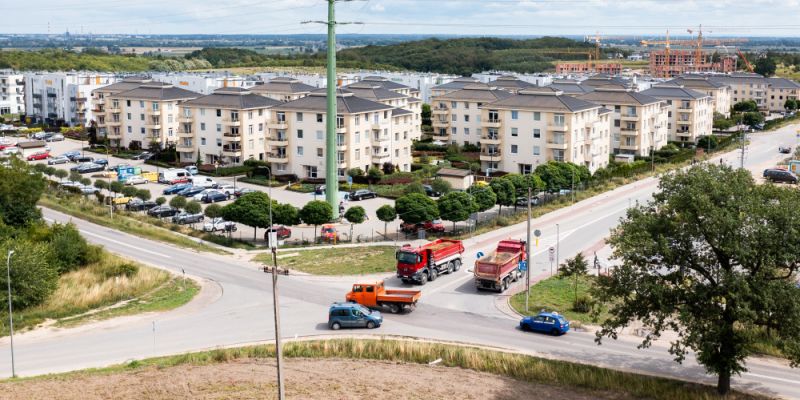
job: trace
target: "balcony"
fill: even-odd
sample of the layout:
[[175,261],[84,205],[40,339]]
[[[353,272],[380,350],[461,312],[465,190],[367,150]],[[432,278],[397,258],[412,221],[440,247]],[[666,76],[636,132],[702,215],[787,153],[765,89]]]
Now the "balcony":
[[55,93],[47,93],[47,97],[52,98],[56,98],[57,96],[57,94]]
[[235,138],[237,139],[241,137],[241,132],[235,131],[227,131],[223,133],[223,136],[226,138]]
[[93,103],[96,105],[104,105],[105,103],[105,99],[103,98],[97,98],[93,100]]
[[338,134],[346,134],[347,132],[347,128],[344,126],[337,126],[335,129],[335,133]]
[[432,122],[432,127],[437,128],[445,128],[449,127],[450,122],[446,120],[433,119]]
[[625,144],[620,144],[619,148],[622,150],[638,150],[638,145],[634,144],[627,143]]
[[689,137],[693,136],[691,131],[677,131],[676,134],[678,136]]
[[289,159],[288,160],[288,155],[285,153],[268,153],[267,156],[267,161],[271,163],[288,163]]
[[106,136],[107,136],[108,139],[113,139],[111,140],[118,139],[116,140],[122,139],[122,133],[120,132],[115,133],[113,132],[108,132]]
[[147,108],[146,110],[145,108],[145,114],[148,115],[159,115],[161,114],[161,110],[159,109],[155,109],[155,110],[151,108]]
[[677,120],[676,123],[678,125],[691,125],[692,121],[690,120]]
[[193,117],[191,116],[182,115],[178,117],[178,122],[181,123],[192,123],[193,121]]
[[230,118],[223,118],[222,121],[222,125],[227,126],[239,126],[241,121],[239,118],[234,119]]
[[482,122],[482,126],[486,128],[500,128],[501,126],[501,119],[487,119]]
[[436,108],[432,108],[432,115],[449,115],[450,113],[450,111],[448,107],[434,107]]
[[377,155],[373,154],[371,157],[372,159],[372,163],[381,163],[388,162],[390,159],[390,155],[389,153],[385,153],[383,154]]
[[344,142],[337,142],[336,145],[336,149],[339,151],[343,151],[347,150],[347,144]]
[[194,134],[190,131],[186,131],[182,129],[178,129],[177,135],[179,136],[177,137],[194,137]]
[[269,136],[267,139],[269,147],[270,146],[288,146],[289,144],[289,140],[287,135],[279,135],[281,136],[275,135],[277,136]]
[[284,130],[288,129],[288,123],[285,120],[281,121],[270,122],[267,124],[267,128],[269,129]]
[[633,128],[621,127],[620,130],[620,134],[623,135],[631,135],[633,136],[638,135],[639,132],[637,128]]
[[242,154],[242,148],[239,146],[234,146],[224,145],[223,148],[223,154],[224,156],[235,157],[240,157]]
[[562,140],[548,140],[546,144],[546,148],[550,149],[561,150],[567,150],[569,145],[568,143]]
[[434,132],[430,134],[433,140],[445,141],[449,141],[450,139],[450,134],[448,133],[443,133],[434,131]]
[[161,126],[160,121],[148,121],[144,124],[147,129],[156,130],[160,130],[161,128]]
[[630,114],[624,113],[620,115],[621,119],[621,120],[630,121],[635,121],[639,119],[639,116],[636,114]]
[[106,110],[109,112],[117,114],[121,113],[121,110],[119,106],[118,105],[116,106],[112,105]]
[[501,151],[499,150],[490,151],[486,150],[482,150],[479,156],[481,162],[482,161],[489,161],[487,162],[499,161],[501,158]]
[[497,145],[501,144],[501,140],[499,135],[483,135],[481,138],[480,143],[486,144]]
[[176,151],[181,152],[192,152],[192,154],[195,150],[194,147],[192,143],[178,142],[176,145]]
[[107,123],[108,126],[121,126],[122,122],[121,120],[109,120]]

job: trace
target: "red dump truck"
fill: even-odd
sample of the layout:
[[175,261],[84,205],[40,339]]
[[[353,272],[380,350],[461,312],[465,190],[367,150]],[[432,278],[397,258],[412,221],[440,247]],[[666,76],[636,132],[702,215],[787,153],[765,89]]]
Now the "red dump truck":
[[526,260],[525,241],[508,239],[499,242],[495,251],[477,260],[474,269],[475,282],[477,289],[487,289],[496,290],[501,293],[505,291],[512,282],[516,282],[522,275],[519,266],[520,261]]
[[417,282],[424,285],[428,281],[434,281],[439,275],[456,271],[461,267],[464,247],[460,240],[438,239],[415,249],[410,245],[403,246],[396,252],[397,266],[397,275],[404,283]]
[[346,294],[346,301],[358,303],[369,308],[386,308],[392,313],[408,312],[413,311],[422,293],[417,290],[408,290],[386,289],[383,281],[375,283],[368,283],[354,284],[352,290]]

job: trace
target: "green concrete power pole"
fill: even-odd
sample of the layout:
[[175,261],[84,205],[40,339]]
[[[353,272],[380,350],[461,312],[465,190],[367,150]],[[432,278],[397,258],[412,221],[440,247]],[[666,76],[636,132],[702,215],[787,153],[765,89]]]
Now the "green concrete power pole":
[[336,71],[335,6],[336,0],[328,0],[328,19],[327,23],[328,27],[327,54],[327,99],[326,144],[326,199],[333,209],[333,215],[334,219],[339,219],[338,179],[337,172],[336,133],[337,111],[337,76]]

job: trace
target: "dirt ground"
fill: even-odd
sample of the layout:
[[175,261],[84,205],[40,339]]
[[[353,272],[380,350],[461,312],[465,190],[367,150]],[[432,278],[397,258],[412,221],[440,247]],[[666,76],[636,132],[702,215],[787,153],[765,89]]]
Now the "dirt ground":
[[[428,400],[475,399],[513,400],[517,399],[552,398],[583,400],[603,398],[610,399],[620,398],[618,394],[589,392],[521,382],[499,376],[456,368],[371,361],[287,359],[285,370],[286,399],[332,400],[376,398],[391,399],[424,399]],[[127,372],[47,378],[0,384],[0,399],[148,399],[276,399],[274,360],[240,360],[228,363],[202,366],[185,365],[163,369],[149,368]]]

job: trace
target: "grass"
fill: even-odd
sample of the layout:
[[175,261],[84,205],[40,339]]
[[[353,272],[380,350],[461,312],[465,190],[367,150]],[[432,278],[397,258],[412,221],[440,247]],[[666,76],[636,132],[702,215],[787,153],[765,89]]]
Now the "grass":
[[[288,268],[316,275],[353,275],[389,272],[394,271],[396,266],[395,255],[396,248],[391,246],[363,246],[361,247],[345,247],[308,250],[300,250],[295,253],[287,252],[279,253],[279,265]],[[271,255],[266,253],[257,256],[252,260],[264,263],[271,262]]]
[[[120,211],[115,213],[113,219],[109,215],[108,209],[92,200],[76,196],[60,197],[46,192],[39,201],[39,205],[100,225],[125,232],[136,236],[159,241],[194,250],[219,254],[231,254],[227,251],[200,243],[196,240],[184,235],[180,235],[144,222],[163,222],[148,218],[154,221],[142,221],[148,217],[142,216],[137,216],[130,213]],[[205,235],[202,239],[225,241],[229,240],[227,238],[213,237],[215,235]],[[176,229],[189,228],[176,226]]]
[[244,177],[238,178],[238,181],[268,187],[277,187],[286,186],[286,183],[280,182],[273,180],[269,180],[264,177],[260,176],[255,176],[253,177]]
[[779,64],[776,70],[776,76],[787,78],[796,81],[800,81],[800,70],[796,69],[792,66],[787,67],[782,64]]
[[[542,309],[559,312],[571,321],[577,321],[583,324],[589,324],[593,323],[591,314],[573,311],[572,308],[575,297],[573,278],[563,278],[555,276],[538,282],[530,288],[529,312],[525,312],[525,298],[526,292],[519,293],[511,297],[510,304],[514,310],[524,315],[535,315]],[[594,282],[595,277],[591,276],[579,278],[578,285],[578,296],[586,295]],[[608,315],[602,312],[598,320],[604,320]]]
[[[15,329],[21,330],[30,329],[48,320],[53,320],[57,326],[73,326],[91,320],[97,320],[149,311],[157,311],[175,308],[190,301],[198,291],[198,286],[187,283],[186,290],[176,285],[176,280],[168,272],[140,265],[104,251],[99,262],[65,274],[60,277],[57,289],[43,304],[13,313]],[[103,309],[95,313],[93,311],[117,304],[123,301],[130,301],[119,307]],[[0,335],[8,335],[8,326],[5,324],[0,327]],[[7,321],[6,313],[2,320]]]
[[[290,342],[284,344],[283,355],[289,358],[329,358],[373,360],[422,364],[441,358],[439,365],[489,373],[527,382],[619,394],[620,397],[679,400],[698,399],[719,399],[713,387],[706,385],[612,370],[593,366],[471,347],[406,340],[370,340],[336,339],[335,340]],[[274,357],[274,346],[262,345],[217,350],[140,360],[104,368],[53,375],[5,380],[5,384],[16,381],[27,381],[62,380],[79,377],[139,371],[148,368],[162,369],[182,365],[211,365],[245,359],[264,359]],[[733,391],[725,398],[730,399],[762,399],[767,398]]]

